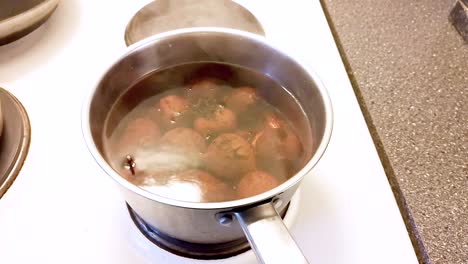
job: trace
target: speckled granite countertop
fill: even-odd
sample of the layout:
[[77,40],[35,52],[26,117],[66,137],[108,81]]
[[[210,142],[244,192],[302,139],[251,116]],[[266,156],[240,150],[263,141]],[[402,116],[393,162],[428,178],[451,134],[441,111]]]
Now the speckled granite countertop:
[[336,0],[321,0],[338,43],[352,82],[388,175],[406,220],[421,262],[459,264],[468,262],[468,151],[468,47],[447,18],[455,0],[408,1],[404,0],[383,1],[365,0],[348,1]]

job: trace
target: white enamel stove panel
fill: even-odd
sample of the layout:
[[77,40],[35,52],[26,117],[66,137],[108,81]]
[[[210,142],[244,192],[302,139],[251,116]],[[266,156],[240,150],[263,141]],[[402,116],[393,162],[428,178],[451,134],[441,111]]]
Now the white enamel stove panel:
[[[149,1],[125,0],[119,1],[63,0],[55,14],[44,26],[24,39],[0,48],[0,84],[18,97],[29,112],[32,128],[32,140],[30,152],[22,171],[12,187],[0,201],[0,262],[7,263],[203,263],[207,262],[182,258],[163,251],[152,244],[136,229],[127,213],[125,204],[112,180],[102,173],[86,149],[81,133],[81,107],[83,100],[105,69],[125,48],[123,39],[125,26],[133,14]],[[335,119],[333,136],[327,152],[312,174],[305,178],[300,194],[295,197],[292,213],[286,219],[293,235],[311,263],[323,264],[328,263],[370,264],[379,263],[418,263],[402,219],[357,102],[319,2],[318,0],[269,1],[263,0],[238,0],[240,4],[246,6],[262,23],[268,38],[315,69],[329,91],[334,108]],[[209,262],[220,263],[253,264],[256,260],[252,251],[229,259]]]

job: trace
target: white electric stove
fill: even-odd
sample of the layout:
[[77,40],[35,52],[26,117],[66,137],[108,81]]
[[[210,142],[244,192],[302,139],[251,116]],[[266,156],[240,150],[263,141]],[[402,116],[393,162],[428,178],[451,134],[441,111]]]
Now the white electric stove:
[[[81,107],[84,99],[99,77],[110,63],[125,50],[124,30],[131,17],[149,1],[137,0],[63,0],[55,13],[47,23],[26,38],[0,48],[0,85],[14,94],[24,105],[30,116],[32,131],[30,151],[20,175],[0,202],[0,263],[177,263],[226,263],[253,264],[257,261],[252,251],[228,259],[209,261],[188,259],[173,255],[155,246],[144,237],[130,219],[125,203],[113,181],[103,173],[87,151],[81,132]],[[329,91],[334,109],[334,130],[328,150],[313,172],[305,178],[300,191],[293,199],[286,221],[295,239],[311,263],[322,264],[331,263],[370,264],[417,263],[417,259],[395,200],[354,94],[320,4],[318,0],[271,1],[261,0],[239,0],[238,2],[252,12],[262,24],[268,39],[308,64],[316,71]]]

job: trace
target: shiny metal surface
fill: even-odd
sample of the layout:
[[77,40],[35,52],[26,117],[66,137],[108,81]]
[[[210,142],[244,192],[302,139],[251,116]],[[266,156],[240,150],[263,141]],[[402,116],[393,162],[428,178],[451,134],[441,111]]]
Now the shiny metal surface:
[[208,243],[206,244],[192,243],[175,239],[163,233],[149,225],[128,206],[130,216],[137,227],[144,236],[154,244],[163,249],[177,255],[187,258],[200,259],[207,260],[227,258],[238,255],[250,249],[250,245],[246,238],[235,240],[224,243]]
[[0,87],[0,98],[4,121],[3,133],[0,138],[0,198],[6,193],[8,189],[13,183],[19,173],[26,158],[29,148],[31,133],[29,119],[25,110],[19,101],[11,94]]
[[246,9],[234,1],[228,0],[156,0],[145,6],[135,14],[127,26],[125,33],[125,41],[128,46],[138,41],[156,34],[176,29],[195,27],[222,27],[242,30],[261,35],[264,35],[264,31],[258,20]]
[[[234,218],[231,225],[226,226],[219,223],[217,216],[219,213],[232,212],[241,207],[243,203],[238,206],[233,206],[234,202],[214,203],[206,203],[206,208],[194,208],[200,203],[193,203],[183,202],[185,207],[182,207],[154,200],[144,197],[129,189],[120,185],[120,188],[127,202],[137,214],[149,224],[167,235],[177,239],[192,243],[206,244],[213,243],[226,243],[238,240],[245,237],[243,232],[236,218]],[[283,193],[276,195],[285,200],[290,201],[297,187],[297,185]],[[279,211],[284,211],[288,205],[286,204],[279,209]],[[212,210],[208,207],[213,204]],[[223,203],[226,207],[220,207]],[[159,198],[165,199],[163,196]],[[188,207],[191,203],[192,207]],[[170,200],[176,202],[180,201]]]
[[[295,60],[272,45],[263,37],[242,31],[222,28],[193,28],[177,30],[157,35],[129,47],[126,53],[109,68],[98,83],[83,108],[83,131],[89,150],[102,169],[118,183],[128,204],[149,224],[168,235],[181,240],[194,243],[219,243],[233,241],[245,236],[236,218],[230,226],[219,225],[217,213],[234,212],[269,202],[275,197],[284,202],[276,210],[283,211],[303,178],[319,160],[325,150],[331,135],[332,125],[332,109],[326,90],[315,75]],[[293,177],[274,189],[252,197],[234,201],[214,203],[201,203],[185,202],[166,198],[146,191],[128,182],[114,171],[104,159],[102,135],[107,114],[120,95],[143,76],[155,70],[192,62],[221,62],[240,66],[267,74],[296,97],[305,112],[299,114],[283,109],[286,115],[299,127],[298,131],[303,131],[299,135],[309,149],[306,150],[307,159],[303,168]],[[273,96],[279,92],[271,89],[271,97],[281,103],[281,98]]]
[[0,45],[7,44],[24,36],[31,32],[47,20],[56,8],[60,0],[23,0],[19,1],[15,0],[2,0],[0,3]]
[[269,264],[282,264],[286,263],[303,264],[309,263],[289,233],[281,218],[275,209],[273,203],[267,203],[242,211],[235,212],[235,214],[251,245],[255,252],[260,263]]
[[[3,122],[2,107],[2,101],[0,97],[0,139],[2,134],[3,128]],[[1,144],[0,146],[1,148]]]

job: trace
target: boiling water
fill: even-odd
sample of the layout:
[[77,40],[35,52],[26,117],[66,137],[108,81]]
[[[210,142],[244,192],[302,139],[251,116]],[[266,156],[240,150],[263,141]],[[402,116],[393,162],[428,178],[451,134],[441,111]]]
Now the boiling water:
[[224,64],[206,63],[196,63],[177,66],[152,73],[141,79],[122,96],[113,107],[107,118],[103,137],[106,157],[111,166],[123,177],[137,186],[159,195],[174,199],[193,202],[218,202],[244,198],[267,191],[279,185],[294,175],[304,162],[303,146],[296,130],[304,122],[302,110],[295,99],[281,86],[266,76],[247,69]]

